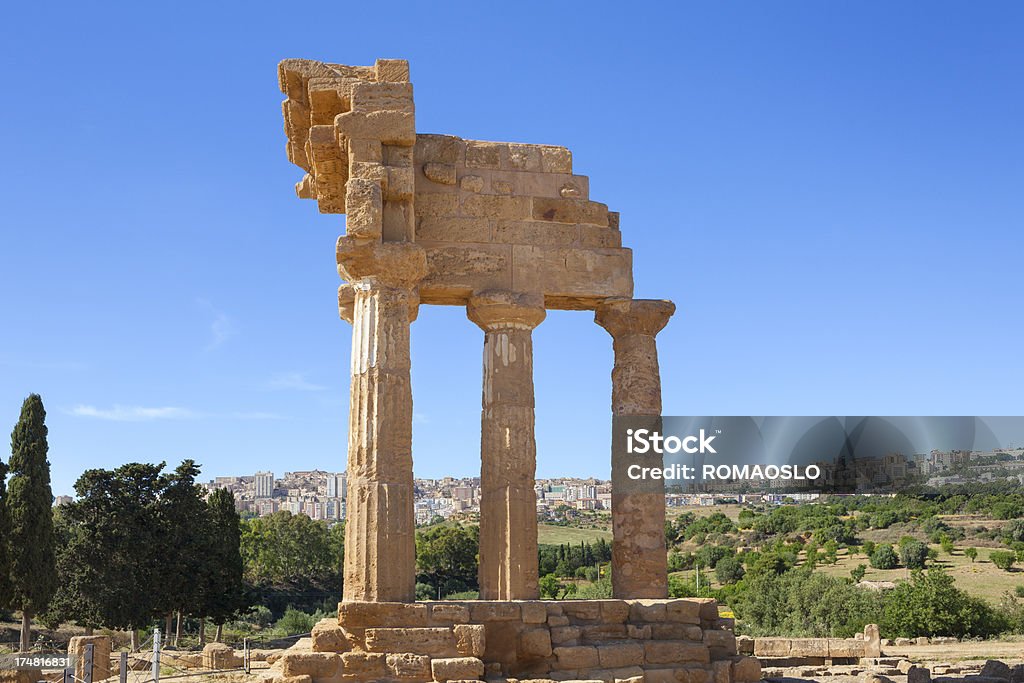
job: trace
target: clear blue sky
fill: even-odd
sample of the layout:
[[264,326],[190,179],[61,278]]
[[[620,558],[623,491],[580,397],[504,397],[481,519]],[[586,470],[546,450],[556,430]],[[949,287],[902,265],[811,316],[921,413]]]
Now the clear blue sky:
[[[636,296],[674,299],[679,312],[659,338],[667,415],[1023,414],[1024,382],[1021,263],[1024,256],[1024,8],[1019,2],[790,2],[670,3],[318,3],[18,3],[5,9],[0,38],[6,81],[2,94],[0,217],[0,427],[12,428],[25,395],[39,391],[47,406],[55,493],[69,493],[81,470],[139,460],[197,459],[207,476],[345,466],[350,328],[336,317],[334,243],[344,223],[292,195],[301,172],[286,161],[275,66],[290,56],[364,65],[384,56],[411,60],[419,131],[570,146],[577,172],[591,176],[592,197],[621,212],[624,243],[635,250]],[[587,313],[554,312],[535,334],[539,475],[608,475],[611,340]],[[477,474],[482,333],[456,308],[424,307],[413,329],[416,473],[422,476]]]

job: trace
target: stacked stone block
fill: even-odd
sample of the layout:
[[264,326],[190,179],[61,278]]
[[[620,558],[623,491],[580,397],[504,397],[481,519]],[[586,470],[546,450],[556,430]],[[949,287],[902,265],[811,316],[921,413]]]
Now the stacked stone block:
[[589,179],[572,173],[571,151],[563,147],[466,140],[452,136],[418,134],[415,150],[416,182],[416,241],[427,250],[428,272],[420,288],[425,303],[462,304],[477,290],[537,291],[544,295],[547,308],[591,308],[606,297],[632,297],[631,251],[622,248],[617,213],[609,211],[607,205],[589,200]]
[[328,620],[317,625],[312,634],[312,651],[289,650],[280,658],[278,683],[329,683],[387,681],[415,682],[469,680],[510,681],[605,681],[709,683],[752,683],[760,679],[760,666],[755,658],[738,656],[731,621],[718,618],[716,602],[705,599],[674,600],[506,601],[479,601],[416,603],[341,603],[338,621]]

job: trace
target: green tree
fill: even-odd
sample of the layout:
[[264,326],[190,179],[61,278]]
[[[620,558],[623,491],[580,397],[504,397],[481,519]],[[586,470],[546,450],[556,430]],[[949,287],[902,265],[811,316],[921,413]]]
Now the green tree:
[[447,594],[476,589],[477,585],[479,541],[478,543],[478,527],[467,528],[457,525],[442,525],[417,533],[416,538],[416,545],[418,580],[431,585],[435,592],[433,597],[442,597]]
[[160,614],[170,615],[174,610],[186,615],[205,616],[201,610],[204,588],[204,567],[209,562],[212,550],[210,546],[208,509],[203,497],[203,489],[195,483],[201,470],[193,460],[186,459],[172,472],[163,476],[159,483],[159,501],[155,508],[157,524],[163,545],[173,551],[166,554],[157,566],[152,589],[155,599],[155,608]]
[[1011,571],[1012,567],[1016,560],[1016,556],[1014,552],[1010,551],[992,551],[989,556],[990,561],[997,567],[1007,572]]
[[236,510],[234,495],[226,489],[221,488],[214,491],[207,502],[206,554],[200,567],[201,603],[199,615],[210,618],[218,627],[218,633],[223,624],[235,614],[250,606],[246,599],[240,543],[241,539],[241,520]]
[[977,559],[978,553],[977,549],[974,547],[967,547],[964,551],[964,555],[969,558],[972,563]]
[[719,560],[715,568],[715,575],[717,580],[723,584],[735,584],[743,578],[745,572],[742,561],[737,556],[731,556]]
[[900,550],[900,560],[902,565],[910,569],[923,569],[929,556],[929,548],[924,543],[914,540],[901,545]]
[[851,570],[851,577],[854,583],[858,583],[863,580],[866,573],[867,566],[864,564],[858,564],[855,568]]
[[6,537],[10,566],[11,606],[22,611],[20,647],[23,652],[30,648],[32,617],[45,611],[57,588],[52,511],[53,498],[50,483],[50,472],[45,412],[40,395],[32,394],[23,403],[20,418],[13,431],[11,439],[12,454],[9,465],[11,476],[5,502],[9,524],[9,531]]
[[561,583],[555,574],[547,574],[539,579],[539,590],[541,597],[553,600],[557,600],[561,592],[565,589],[565,585]]
[[151,622],[160,605],[159,582],[162,575],[159,568],[168,551],[161,536],[160,521],[160,500],[166,481],[162,473],[164,464],[130,463],[113,470],[87,470],[74,485],[78,500],[62,507],[58,520],[64,541],[57,559],[61,582],[49,616],[50,620],[75,621],[81,626],[95,628],[101,627],[135,631]]
[[880,569],[895,569],[898,565],[898,558],[892,546],[888,544],[884,544],[876,547],[870,558],[870,563],[873,568]]
[[862,544],[862,549],[865,556],[869,558],[873,555],[876,549],[876,544],[874,541],[868,540]]

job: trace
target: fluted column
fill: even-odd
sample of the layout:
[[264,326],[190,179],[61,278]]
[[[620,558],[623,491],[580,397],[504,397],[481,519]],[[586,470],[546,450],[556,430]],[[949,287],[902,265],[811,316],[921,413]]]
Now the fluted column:
[[415,601],[415,525],[412,453],[412,404],[409,331],[419,305],[415,287],[426,268],[422,249],[406,243],[363,244],[339,241],[339,269],[350,283],[339,291],[339,309],[342,317],[353,323],[344,573],[344,601]]
[[479,577],[481,600],[538,599],[538,560],[535,482],[536,463],[532,331],[546,316],[541,295],[506,292],[484,292],[471,298],[467,307],[468,317],[485,331],[481,431],[481,479]]
[[665,513],[665,495],[663,481],[654,479],[635,481],[626,476],[628,465],[646,456],[645,466],[661,466],[662,456],[626,454],[625,418],[629,418],[630,426],[661,430],[661,381],[655,337],[664,327],[676,308],[671,302],[656,300],[614,300],[598,305],[594,320],[613,336],[614,364],[612,375],[613,442],[612,449],[612,505],[613,537],[612,574],[613,596],[617,598],[667,598],[667,559],[664,535]]

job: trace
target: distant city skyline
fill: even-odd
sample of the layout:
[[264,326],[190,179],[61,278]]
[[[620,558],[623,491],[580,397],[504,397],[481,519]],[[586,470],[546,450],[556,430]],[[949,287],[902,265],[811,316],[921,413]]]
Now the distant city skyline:
[[[671,415],[1024,415],[1019,256],[1024,251],[1024,4],[666,4],[639,12],[633,5],[494,4],[402,5],[402,20],[339,39],[338,25],[382,26],[376,4],[319,7],[318,20],[285,22],[276,6],[237,8],[184,1],[173,6],[16,3],[6,12],[0,54],[12,73],[28,74],[2,96],[10,124],[0,130],[0,429],[12,428],[28,393],[41,393],[46,407],[55,495],[69,494],[85,469],[191,458],[202,465],[203,478],[280,468],[344,470],[347,450],[350,326],[337,318],[335,241],[345,221],[294,197],[301,175],[285,155],[276,64],[285,57],[371,65],[377,57],[408,58],[416,94],[416,129],[471,138],[566,145],[594,194],[620,214],[623,245],[634,249],[635,297],[670,297],[678,312],[659,336],[664,412]],[[538,476],[610,474],[611,337],[584,311],[552,311],[534,332]],[[412,327],[413,457],[418,476],[472,475],[479,471],[482,333],[459,307],[424,306]],[[533,32],[528,50],[494,49],[498,39],[539,11],[549,25],[573,29]],[[457,38],[459,61],[438,48]]]

